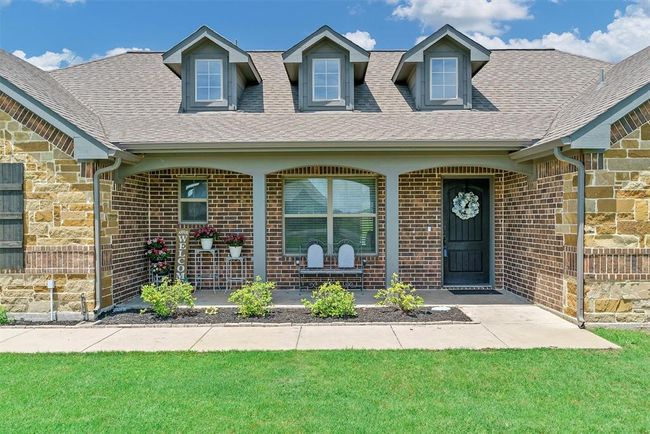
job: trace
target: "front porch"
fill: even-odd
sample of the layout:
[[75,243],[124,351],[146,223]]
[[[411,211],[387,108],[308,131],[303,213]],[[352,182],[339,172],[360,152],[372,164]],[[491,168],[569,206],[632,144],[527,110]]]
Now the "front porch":
[[[117,173],[112,210],[118,221],[118,230],[111,243],[113,298],[118,309],[139,309],[144,307],[138,295],[142,285],[150,281],[149,264],[141,253],[145,239],[163,235],[172,252],[177,229],[193,229],[206,222],[222,232],[244,234],[245,280],[258,276],[276,283],[275,305],[299,306],[309,292],[300,290],[300,275],[296,261],[306,240],[319,240],[331,261],[336,262],[336,247],[342,239],[351,240],[356,254],[364,257],[365,291],[355,291],[358,306],[375,304],[374,293],[388,282],[394,272],[404,281],[413,284],[421,293],[427,305],[523,304],[513,293],[561,312],[566,305],[563,240],[556,231],[556,207],[561,205],[562,172],[555,172],[546,184],[531,184],[531,167],[512,162],[505,152],[494,151],[465,157],[436,153],[346,155],[343,162],[330,154],[240,155],[193,157],[146,156],[138,165],[125,167]],[[197,286],[197,307],[230,306],[223,288],[228,247],[217,241],[218,258],[217,283]],[[480,202],[480,211],[467,219],[456,218],[450,210],[455,196],[472,191]],[[445,289],[449,286],[490,288],[501,294],[454,295]],[[194,255],[190,251],[187,276],[194,285],[197,268]],[[193,185],[200,195],[189,197],[186,189]],[[191,241],[190,250],[200,248],[198,241]],[[530,189],[540,187],[533,196]],[[319,160],[320,165],[305,165]],[[238,284],[226,288],[237,289]]]

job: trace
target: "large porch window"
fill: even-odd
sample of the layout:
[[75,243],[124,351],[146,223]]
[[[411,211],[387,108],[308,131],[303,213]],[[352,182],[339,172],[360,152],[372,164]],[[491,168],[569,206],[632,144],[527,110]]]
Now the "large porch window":
[[376,179],[364,177],[319,177],[317,178],[286,178],[284,184],[284,252],[288,255],[304,254],[305,244],[311,240],[318,240],[327,245],[329,253],[333,253],[334,247],[344,240],[349,240],[354,244],[359,254],[376,254]]

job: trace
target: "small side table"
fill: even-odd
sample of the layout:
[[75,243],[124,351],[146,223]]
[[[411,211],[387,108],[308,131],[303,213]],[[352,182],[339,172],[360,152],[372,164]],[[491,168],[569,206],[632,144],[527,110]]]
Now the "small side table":
[[[203,250],[205,249],[192,249],[192,252],[194,260],[194,275],[193,277],[195,288],[199,288],[203,283],[205,281],[211,282],[213,291],[216,292],[216,285],[219,272],[219,257],[217,249]],[[207,253],[211,256],[205,258]],[[208,259],[208,262],[205,262],[204,259]]]
[[[248,257],[242,256],[235,258],[228,256],[225,259],[225,280],[226,290],[230,290],[233,283],[237,283],[242,284],[248,279],[247,264],[250,258]],[[238,269],[232,266],[236,262],[240,263]]]

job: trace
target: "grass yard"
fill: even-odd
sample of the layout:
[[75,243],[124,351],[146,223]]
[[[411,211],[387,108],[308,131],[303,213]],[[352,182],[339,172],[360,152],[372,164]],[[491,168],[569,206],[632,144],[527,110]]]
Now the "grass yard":
[[250,432],[480,432],[491,431],[542,432],[650,432],[650,333],[602,330],[597,333],[623,346],[621,351],[522,350],[468,351],[460,350],[437,352],[415,351],[247,352],[217,353],[121,353],[58,355],[0,355],[0,432]]

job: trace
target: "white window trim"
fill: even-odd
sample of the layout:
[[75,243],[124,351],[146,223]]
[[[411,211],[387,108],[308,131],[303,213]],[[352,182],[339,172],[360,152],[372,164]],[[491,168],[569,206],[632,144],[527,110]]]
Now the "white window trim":
[[[458,93],[459,87],[458,80],[459,76],[458,63],[458,58],[454,57],[430,57],[429,84],[429,99],[432,101],[446,101],[458,99]],[[437,61],[453,60],[455,64],[455,96],[451,98],[433,98],[432,92],[433,88],[433,82],[432,78],[433,72],[433,64],[434,60]],[[444,91],[445,84],[444,81],[444,69],[443,71],[443,93]]]
[[[209,220],[209,184],[207,179],[203,178],[189,178],[185,177],[178,179],[178,220],[179,224],[207,224]],[[206,216],[205,221],[183,220],[182,217],[182,203],[202,203],[206,203]],[[207,198],[182,198],[182,181],[198,181],[206,183]]]
[[[326,254],[330,255],[333,254],[334,238],[334,219],[347,217],[354,218],[366,217],[375,219],[375,250],[372,252],[367,252],[362,256],[376,256],[378,253],[378,215],[377,210],[378,206],[377,201],[378,197],[377,186],[377,178],[365,175],[318,176],[287,176],[283,182],[282,216],[283,224],[282,242],[283,244],[283,254],[286,256],[302,256],[304,253],[286,253],[286,218],[326,218],[327,244],[327,249]],[[327,212],[316,214],[289,214],[285,213],[285,193],[284,185],[287,179],[327,179]],[[375,183],[375,213],[369,213],[339,214],[334,214],[333,207],[333,182],[335,178],[342,179],[352,179],[356,178],[369,179],[373,179]]]
[[[312,101],[316,102],[341,101],[341,62],[339,58],[313,58],[312,61],[312,80],[311,84],[312,96]],[[338,68],[337,81],[338,79],[338,88],[337,97],[334,99],[329,99],[327,98],[323,99],[319,99],[315,97],[315,61],[336,61]]]
[[[223,80],[224,74],[223,63],[222,59],[195,59],[194,70],[195,74],[194,75],[195,91],[194,98],[196,102],[215,102],[224,100],[223,95]],[[221,71],[220,78],[220,97],[217,99],[198,99],[198,69],[197,64],[202,61],[209,62],[218,62],[220,66]]]

